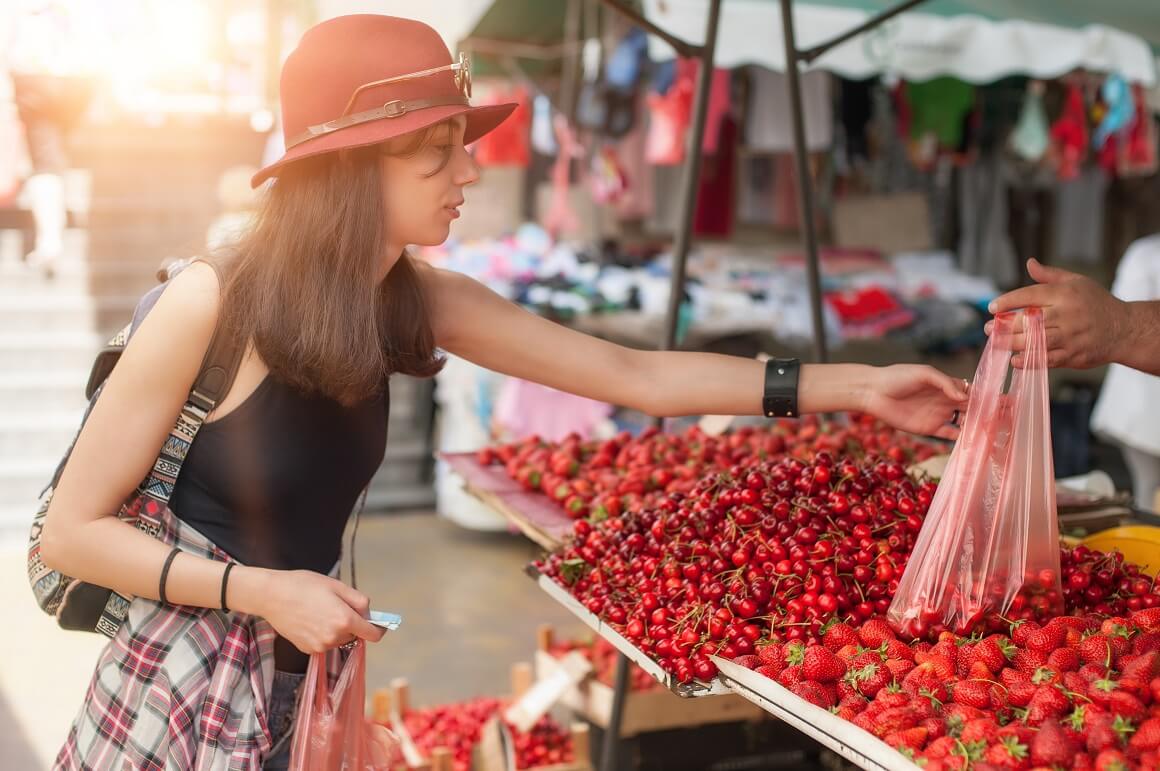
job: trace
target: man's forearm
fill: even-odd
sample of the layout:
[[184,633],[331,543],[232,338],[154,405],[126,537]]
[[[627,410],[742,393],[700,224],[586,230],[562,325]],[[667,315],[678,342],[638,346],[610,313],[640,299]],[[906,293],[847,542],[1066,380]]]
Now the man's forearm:
[[1125,333],[1116,348],[1115,362],[1154,375],[1160,375],[1160,301],[1126,302],[1126,322],[1124,326]]

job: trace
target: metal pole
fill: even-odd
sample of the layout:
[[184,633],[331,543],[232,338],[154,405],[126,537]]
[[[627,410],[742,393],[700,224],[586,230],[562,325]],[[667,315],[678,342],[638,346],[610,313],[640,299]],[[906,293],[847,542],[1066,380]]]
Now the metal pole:
[[629,668],[630,662],[627,656],[618,652],[614,682],[613,700],[609,722],[604,736],[599,771],[616,771],[619,767],[620,729],[622,724],[623,707],[629,684],[630,676]]
[[868,31],[880,25],[886,21],[926,1],[927,0],[907,0],[898,5],[884,11],[852,29],[830,40],[798,53],[798,60],[806,63],[810,63],[833,48],[864,32]]
[[675,36],[654,23],[643,14],[626,4],[621,0],[602,0],[606,5],[610,6],[635,24],[662,39],[683,56],[687,58],[692,58],[700,55],[702,47],[691,44]]
[[813,194],[805,135],[798,59],[792,13],[792,0],[780,0],[782,15],[787,79],[793,130],[801,229],[805,241],[812,321],[814,329],[814,359],[823,364],[828,360],[823,313],[817,238]]
[[561,85],[560,108],[568,118],[571,125],[575,124],[579,83],[581,79],[580,50],[581,25],[583,10],[583,0],[567,0],[564,24],[564,36],[566,53],[563,62]]
[[675,348],[677,325],[685,284],[687,260],[692,234],[692,223],[697,196],[697,186],[703,154],[702,150],[710,89],[713,77],[713,66],[721,4],[721,0],[710,0],[705,42],[702,48],[694,102],[692,125],[689,133],[687,156],[683,172],[679,218],[674,243],[672,273],[663,344],[664,351]]

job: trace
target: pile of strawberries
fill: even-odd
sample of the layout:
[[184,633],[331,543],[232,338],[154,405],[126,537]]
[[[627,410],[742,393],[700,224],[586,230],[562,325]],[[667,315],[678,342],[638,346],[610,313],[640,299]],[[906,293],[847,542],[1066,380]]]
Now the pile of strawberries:
[[[415,745],[423,757],[429,758],[434,749],[442,747],[451,750],[455,771],[471,771],[474,748],[479,744],[483,727],[506,706],[500,699],[484,697],[459,703],[428,708],[408,710],[403,717],[403,722]],[[574,758],[571,735],[548,716],[544,716],[527,733],[520,733],[509,725],[513,738],[517,769],[528,769],[569,762]]]
[[[567,640],[554,642],[549,651],[555,658],[560,658],[571,652],[579,652],[593,665],[594,677],[601,683],[611,686],[614,682],[618,653],[617,649],[604,638],[597,637],[593,640]],[[662,686],[652,676],[636,665],[630,665],[630,690],[635,691],[661,690]]]
[[1033,621],[1013,623],[1009,633],[964,638],[945,631],[936,643],[900,641],[886,621],[874,619],[855,629],[841,621],[828,625],[820,643],[769,643],[734,661],[780,683],[798,696],[857,725],[913,759],[929,771],[948,769],[1097,769],[1104,771],[1160,768],[1160,608],[1150,608],[1122,617],[1070,616],[1053,618],[1042,626]]

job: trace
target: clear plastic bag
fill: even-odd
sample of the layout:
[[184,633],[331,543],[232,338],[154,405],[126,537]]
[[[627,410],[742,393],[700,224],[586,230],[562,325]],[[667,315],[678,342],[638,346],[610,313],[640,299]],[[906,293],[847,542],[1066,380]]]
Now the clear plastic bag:
[[365,718],[365,643],[359,641],[348,656],[332,689],[328,687],[326,657],[337,653],[312,655],[299,699],[298,713],[295,723],[289,768],[293,771],[389,771],[401,762],[398,740],[390,730]]
[[[1049,413],[1046,341],[1042,311],[1034,307],[1020,313],[999,314],[975,375],[961,436],[955,446],[887,615],[891,623],[903,633],[920,637],[940,624],[956,632],[974,630],[987,616],[1018,616],[1029,610],[1040,616],[1062,613],[1058,532]],[[1013,337],[1022,326],[1026,341],[1023,369],[1010,369]],[[1010,373],[1010,387],[1003,390]]]

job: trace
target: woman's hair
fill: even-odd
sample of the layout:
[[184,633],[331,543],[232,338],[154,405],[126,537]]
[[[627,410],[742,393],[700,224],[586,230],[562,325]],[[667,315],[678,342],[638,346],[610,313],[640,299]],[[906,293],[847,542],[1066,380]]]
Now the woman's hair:
[[[222,267],[225,280],[221,318],[226,330],[240,341],[251,341],[272,375],[305,393],[319,394],[350,406],[379,394],[393,372],[428,378],[441,370],[443,359],[436,350],[426,299],[413,259],[405,252],[380,284],[378,274],[386,254],[380,156],[384,147],[377,145],[297,160],[283,168],[262,199],[252,226],[229,251],[211,258]],[[421,132],[396,153],[415,154],[429,143],[434,130]]]

